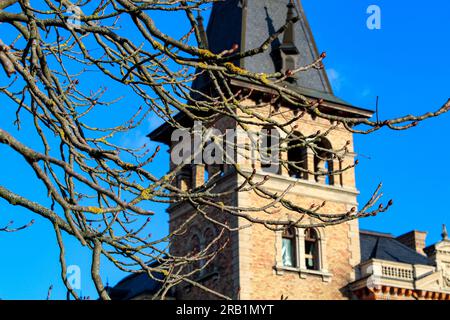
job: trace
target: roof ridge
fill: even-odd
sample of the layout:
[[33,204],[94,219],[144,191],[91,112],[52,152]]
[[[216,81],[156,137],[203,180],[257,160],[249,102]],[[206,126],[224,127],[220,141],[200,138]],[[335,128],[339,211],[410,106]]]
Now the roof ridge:
[[375,231],[363,229],[360,229],[360,234],[364,234],[369,235],[382,237],[394,239],[395,241],[395,237],[394,235],[390,233],[386,233]]

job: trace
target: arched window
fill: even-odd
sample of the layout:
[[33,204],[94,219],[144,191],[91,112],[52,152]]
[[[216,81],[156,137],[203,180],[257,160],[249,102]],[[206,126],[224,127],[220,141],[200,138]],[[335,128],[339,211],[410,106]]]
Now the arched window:
[[264,171],[276,174],[280,174],[279,151],[279,133],[277,128],[266,127],[261,130],[260,141],[260,155],[261,167]]
[[305,230],[305,265],[308,270],[320,270],[320,263],[319,254],[320,256],[319,247],[319,238],[316,230],[312,229],[313,228],[309,228]]
[[198,254],[201,250],[201,241],[199,236],[195,234],[194,234],[191,239],[191,249],[192,247],[191,256],[198,260],[194,260],[191,264],[191,273],[192,271],[196,271],[196,272],[200,269],[202,265],[200,259],[199,261],[197,256]]
[[208,182],[211,178],[215,177],[214,178],[222,177],[223,176],[225,172],[225,168],[224,164],[214,164],[212,165],[206,165],[205,168],[205,174],[204,178],[205,182]]
[[287,228],[283,231],[282,240],[282,262],[283,266],[288,267],[297,267],[296,250],[296,243],[295,228],[293,227],[289,227],[291,228]]
[[205,182],[214,177],[215,178],[223,176],[225,171],[224,160],[223,148],[219,142],[213,140],[209,140],[206,144],[204,151],[204,160],[206,164],[205,167]]
[[308,167],[307,164],[307,151],[306,147],[302,145],[302,141],[300,133],[296,133],[290,140],[288,144],[288,169],[290,177],[301,179],[307,179],[307,173],[306,171]]
[[[207,260],[208,264],[205,268],[204,271],[206,273],[210,273],[214,271],[215,271],[215,259],[214,255],[218,254],[217,253],[218,246],[216,241],[216,235],[215,231],[211,228],[208,227],[205,231],[204,234],[204,248],[208,248],[207,252],[206,253],[208,256]],[[213,255],[211,256],[208,255]]]
[[334,185],[334,177],[331,173],[334,171],[333,164],[333,160],[332,147],[330,142],[326,139],[322,138],[315,149],[314,164],[314,170],[316,174],[315,177],[316,182],[323,183],[329,185]]

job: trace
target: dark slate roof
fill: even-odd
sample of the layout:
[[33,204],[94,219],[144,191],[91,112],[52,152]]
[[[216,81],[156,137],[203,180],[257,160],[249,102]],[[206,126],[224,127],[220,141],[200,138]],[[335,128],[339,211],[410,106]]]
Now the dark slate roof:
[[418,253],[414,250],[396,240],[392,235],[388,234],[360,230],[361,263],[371,259],[377,259],[390,261],[411,264],[432,265],[433,263],[430,259],[425,256]]
[[[314,89],[303,87],[295,84],[287,83],[287,82],[282,85],[290,90],[294,90],[300,94],[312,98],[322,99],[326,101],[334,103],[347,106],[354,108],[358,108],[338,97],[337,97],[331,93],[326,92],[318,91]],[[237,76],[236,79],[247,82],[257,84],[257,82]],[[359,108],[360,110],[365,111],[373,115],[373,111],[367,109]]]
[[[214,3],[210,16],[207,29],[208,47],[212,52],[217,53],[231,49],[234,44],[238,44],[241,51],[257,48],[270,36],[286,23],[287,12],[289,0],[223,0]],[[325,103],[330,102],[331,106],[324,106],[322,112],[331,112],[350,117],[371,118],[373,111],[354,106],[337,97],[333,93],[325,70],[313,69],[299,73],[295,83],[284,83],[288,88],[310,98],[324,99]],[[319,54],[302,6],[297,11],[299,19],[294,25],[294,41],[300,55],[298,65],[302,66],[312,63]],[[272,43],[271,48],[260,54],[245,58],[241,61],[232,61],[237,65],[255,73],[271,73],[277,70],[274,54],[283,41],[283,34],[278,39]],[[165,123],[148,135],[152,140],[169,144],[170,136],[173,129],[168,123]],[[204,74],[195,79],[192,86],[195,90],[208,91],[208,77]],[[185,125],[189,122],[185,114],[177,114],[178,120],[183,120]],[[243,80],[236,76],[236,81]],[[245,80],[251,83],[250,79]]]
[[[287,11],[287,6],[290,0],[226,0],[214,3],[207,29],[208,44],[211,51],[217,53],[231,49],[234,44],[238,44],[241,51],[251,50],[257,48],[286,23]],[[299,51],[299,66],[310,64],[319,56],[308,22],[302,8],[299,8],[298,13],[300,20],[294,24],[295,44]],[[259,73],[272,73],[278,71],[275,65],[273,54],[280,47],[283,37],[282,33],[279,38],[272,43],[271,48],[260,54],[245,58],[241,61],[235,61],[234,63],[252,72]],[[312,69],[300,74],[297,80],[299,86],[321,92],[332,94],[332,90],[325,70]],[[205,79],[201,78],[194,83],[194,88],[201,89],[205,84]]]
[[[129,300],[134,298],[143,294],[150,294],[150,295],[158,293],[162,286],[161,280],[165,277],[161,273],[157,273],[153,274],[154,279],[149,277],[147,273],[135,273],[126,277],[119,282],[113,287],[108,287],[107,290],[112,300]],[[156,266],[155,262],[152,266]]]

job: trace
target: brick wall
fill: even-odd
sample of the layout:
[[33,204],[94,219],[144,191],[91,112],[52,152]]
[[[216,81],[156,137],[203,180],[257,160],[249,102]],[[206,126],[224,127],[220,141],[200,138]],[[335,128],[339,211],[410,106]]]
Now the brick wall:
[[[227,235],[229,242],[228,246],[215,260],[218,277],[204,281],[202,284],[234,298],[249,299],[279,299],[283,296],[289,299],[347,299],[346,285],[354,279],[354,266],[360,261],[359,234],[358,221],[353,221],[338,225],[322,228],[320,232],[324,241],[323,258],[326,262],[327,275],[304,273],[296,271],[278,270],[276,266],[280,259],[280,234],[270,230],[261,225],[254,224],[250,227]],[[332,213],[343,213],[357,205],[354,170],[350,169],[337,179],[334,186],[326,186],[311,179],[299,182],[287,196],[290,201],[308,208],[313,203],[320,204],[326,199],[327,203],[321,212]],[[339,165],[343,168],[353,164],[354,159],[352,134],[340,126],[327,136],[335,150],[347,145],[349,153]],[[180,235],[173,240],[171,254],[180,254],[189,251],[191,232],[195,229],[204,230],[209,223],[203,218],[199,216],[184,235]],[[306,136],[314,134],[319,130],[324,132],[334,124],[324,119],[315,119],[306,115],[294,124],[302,135]],[[241,192],[221,201],[245,207],[261,207],[266,201],[253,192]],[[264,186],[275,192],[279,192],[296,181],[287,176],[287,171],[283,170],[280,175],[271,176]],[[214,298],[213,296],[190,286],[180,285],[177,290],[177,298],[184,299]],[[278,121],[286,121],[297,114],[291,109],[280,107],[276,113],[272,113],[273,107],[259,108],[258,112]],[[171,230],[175,230],[193,211],[185,206],[178,206],[171,209]],[[298,220],[298,214],[278,206],[281,210],[271,214],[259,212],[252,213],[252,217]],[[215,211],[210,214],[233,226],[241,227],[251,224],[246,220]],[[222,187],[228,188],[243,180],[234,173],[227,173],[223,179]],[[223,130],[234,126],[234,121],[223,117],[215,126]],[[243,161],[239,163],[241,170],[253,171],[252,162]],[[248,99],[245,104],[250,107],[254,102]],[[250,129],[259,130],[258,126],[250,125]],[[256,170],[261,169],[257,163]]]

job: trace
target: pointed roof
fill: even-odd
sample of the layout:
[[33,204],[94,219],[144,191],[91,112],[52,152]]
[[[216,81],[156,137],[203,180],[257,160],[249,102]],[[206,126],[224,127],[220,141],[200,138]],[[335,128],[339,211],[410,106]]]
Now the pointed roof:
[[[303,66],[313,63],[319,55],[311,30],[300,2],[289,0],[224,0],[214,2],[206,31],[207,41],[209,50],[215,53],[220,53],[231,48],[237,44],[242,52],[260,47],[264,42],[285,24],[293,16],[297,16],[298,20],[293,24],[271,44],[270,48],[262,53],[242,59],[233,63],[249,71],[256,73],[272,73],[280,71],[280,52],[283,48],[292,49],[283,52],[295,55],[296,66]],[[321,106],[323,112],[329,112],[349,117],[369,118],[373,115],[373,111],[355,106],[335,96],[333,92],[325,70],[310,69],[304,72],[300,72],[295,75],[295,81],[285,83],[286,87],[312,99],[323,99]],[[168,144],[170,140],[170,132],[174,129],[166,122],[147,136],[152,140]],[[231,85],[240,87],[247,86],[259,92],[274,94],[278,93],[262,85],[237,78],[230,81]],[[210,84],[207,76],[203,74],[195,79],[192,85],[194,89],[199,91],[208,90]],[[178,113],[177,119],[187,125],[190,120],[184,113]],[[204,27],[201,21],[201,29]]]
[[[282,46],[289,46],[298,50],[298,66],[308,65],[320,56],[302,7],[296,8],[298,4],[294,7],[291,0],[227,0],[214,3],[210,17],[207,30],[209,48],[212,52],[217,53],[230,49],[234,44],[238,44],[241,51],[257,48],[286,23],[287,18],[298,16],[299,20],[295,23],[283,34],[271,44],[271,48],[260,54],[246,58],[235,63],[251,72],[262,73],[272,73],[278,71],[276,65],[274,54]],[[300,74],[296,85],[310,90],[332,94],[332,90],[325,71],[313,69]]]
[[448,240],[448,234],[447,229],[445,224],[443,224],[442,228],[442,232],[441,234],[442,240]]

